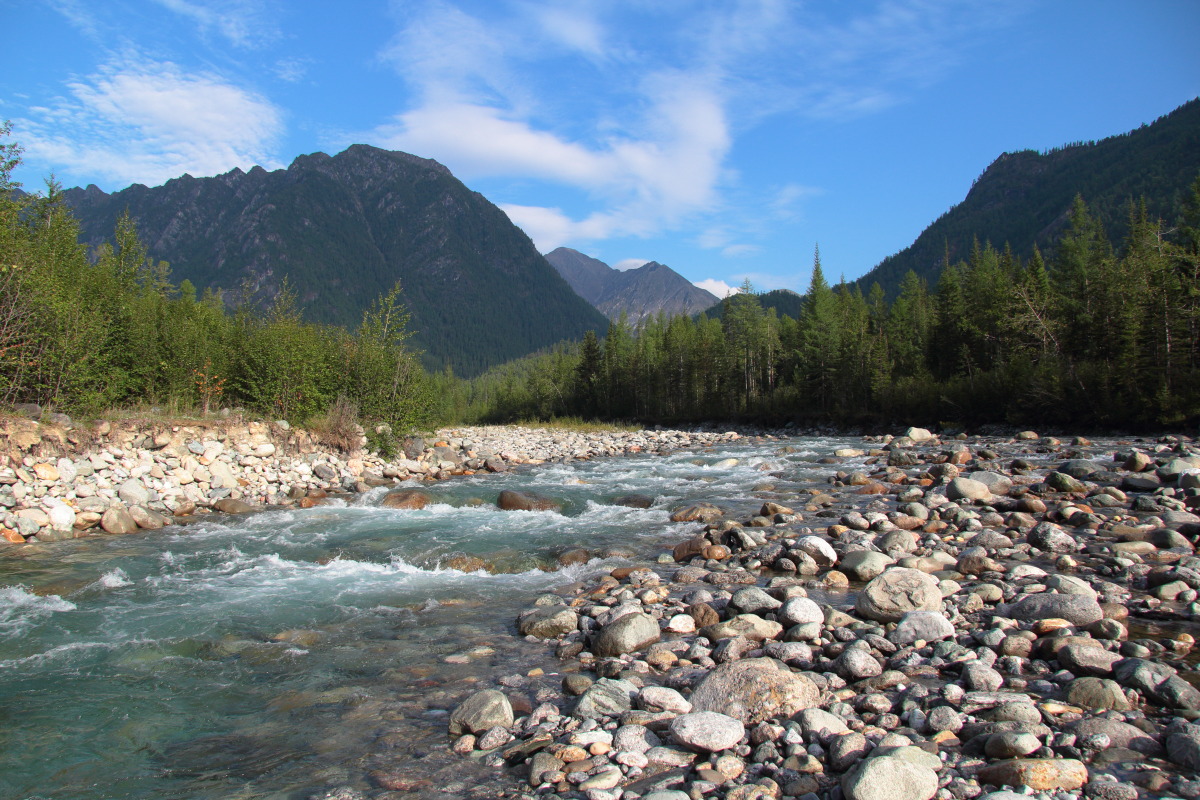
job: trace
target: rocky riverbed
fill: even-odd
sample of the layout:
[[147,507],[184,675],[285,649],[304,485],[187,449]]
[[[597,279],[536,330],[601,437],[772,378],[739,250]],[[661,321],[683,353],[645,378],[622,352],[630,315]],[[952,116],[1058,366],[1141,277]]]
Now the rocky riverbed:
[[[495,796],[605,800],[767,799],[846,800],[1012,799],[1023,797],[1113,800],[1200,797],[1200,696],[1192,650],[1199,625],[1200,448],[1185,436],[1148,440],[1062,440],[1024,432],[1012,438],[938,438],[920,428],[900,437],[870,437],[830,459],[829,485],[808,494],[773,495],[753,517],[733,517],[712,504],[679,508],[671,519],[703,526],[653,563],[621,567],[600,579],[543,596],[515,622],[532,647],[552,647],[563,665],[561,682],[541,674],[504,676],[463,699],[448,719],[449,747],[523,781],[524,790],[497,790]],[[413,776],[376,774],[382,797],[402,797]],[[336,790],[317,798],[361,797]]]
[[736,433],[669,431],[620,431],[589,433],[504,426],[443,429],[430,436],[404,439],[403,452],[390,459],[366,452],[362,428],[356,431],[359,448],[347,453],[323,444],[319,435],[278,422],[217,421],[188,424],[104,421],[88,426],[77,425],[61,414],[47,424],[14,417],[0,423],[0,545],[58,541],[96,533],[127,534],[156,529],[212,512],[241,513],[271,508],[312,507],[332,494],[358,493],[407,481],[433,481],[485,471],[498,472],[517,466],[637,453],[655,453],[734,440]]

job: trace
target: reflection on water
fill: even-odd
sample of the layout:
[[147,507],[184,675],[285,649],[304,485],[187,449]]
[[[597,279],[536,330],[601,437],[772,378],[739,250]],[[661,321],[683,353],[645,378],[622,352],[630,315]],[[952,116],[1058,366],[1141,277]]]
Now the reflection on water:
[[[534,471],[426,485],[436,502],[421,511],[386,510],[377,505],[384,490],[309,510],[274,511],[243,518],[218,518],[142,536],[93,538],[0,550],[0,769],[6,797],[71,798],[297,798],[335,784],[368,787],[372,771],[397,770],[429,780],[429,790],[504,779],[483,766],[446,753],[445,715],[463,695],[503,675],[529,693],[558,686],[557,663],[544,648],[532,647],[514,636],[513,619],[537,595],[625,562],[609,557],[555,571],[556,556],[582,546],[595,556],[613,548],[646,555],[678,540],[688,528],[667,521],[672,507],[700,499],[719,503],[744,516],[758,506],[753,491],[771,471],[772,497],[783,498],[820,477],[812,461],[846,442],[807,439],[793,452],[780,455],[778,442],[660,458],[642,456],[540,468]],[[501,512],[491,502],[506,487],[540,492],[563,502],[563,512]],[[633,491],[656,498],[649,510],[614,506],[610,501]],[[464,573],[445,564],[462,554],[482,558],[488,568]],[[522,678],[537,667],[545,676]]]

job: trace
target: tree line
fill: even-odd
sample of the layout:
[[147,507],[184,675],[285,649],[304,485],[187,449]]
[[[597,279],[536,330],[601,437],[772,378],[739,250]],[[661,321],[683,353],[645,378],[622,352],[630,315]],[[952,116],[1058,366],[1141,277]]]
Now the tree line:
[[[354,331],[303,321],[295,293],[285,285],[265,312],[246,302],[229,302],[217,291],[198,292],[190,282],[172,283],[168,263],[150,260],[127,213],[118,222],[111,241],[90,254],[79,242],[79,227],[52,178],[43,193],[23,194],[11,177],[21,155],[17,144],[0,142],[0,404],[34,403],[85,415],[116,408],[158,406],[169,412],[214,411],[222,407],[242,407],[272,419],[309,423],[338,409],[352,421],[356,413],[402,430],[433,421],[433,384],[406,343],[408,314],[398,302],[399,284],[375,301]],[[8,135],[8,125],[0,126],[0,137]]]
[[610,324],[603,340],[594,335],[503,366],[451,390],[446,411],[463,418],[503,421],[571,416],[672,423],[730,419],[868,424],[915,420],[962,425],[991,423],[1042,424],[1118,428],[1194,425],[1200,421],[1200,177],[1185,200],[1183,218],[1170,228],[1147,213],[1145,203],[1129,203],[1127,236],[1114,247],[1095,213],[1077,195],[1049,263],[1036,248],[1027,260],[977,240],[966,259],[952,262],[947,253],[936,287],[909,271],[891,302],[877,283],[866,294],[850,283],[829,286],[815,252],[810,287],[795,318],[763,307],[749,285],[724,301],[721,319],[658,316],[635,329],[622,319]]

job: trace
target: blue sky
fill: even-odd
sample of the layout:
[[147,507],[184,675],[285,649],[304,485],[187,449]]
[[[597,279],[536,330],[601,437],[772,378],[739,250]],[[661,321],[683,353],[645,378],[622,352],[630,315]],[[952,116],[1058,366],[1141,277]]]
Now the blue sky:
[[35,190],[51,172],[67,186],[94,183],[109,192],[136,182],[155,186],[185,172],[201,177],[252,166],[285,167],[300,153],[339,151],[358,141],[436,159],[499,206],[546,251],[566,244],[618,267],[656,259],[717,292],[748,279],[759,289],[807,289],[814,245],[819,243],[826,276],[854,279],[911,242],[927,224],[963,198],[973,181],[1001,152],[1103,138],[1149,122],[1200,94],[1200,3],[1189,0],[971,0],[862,0],[858,2],[699,0],[396,0],[389,2],[273,0],[0,0],[6,58],[0,78],[0,111],[27,152],[17,178]]

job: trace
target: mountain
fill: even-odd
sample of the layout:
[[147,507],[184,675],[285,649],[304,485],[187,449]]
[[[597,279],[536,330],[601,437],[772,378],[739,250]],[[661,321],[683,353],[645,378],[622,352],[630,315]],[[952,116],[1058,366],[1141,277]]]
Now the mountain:
[[1149,125],[1096,142],[1073,144],[1042,153],[1031,150],[1002,154],[977,178],[964,200],[937,219],[910,246],[881,262],[857,283],[865,293],[877,281],[892,297],[909,269],[935,285],[948,249],[951,263],[969,257],[974,238],[1000,248],[1009,243],[1017,254],[1028,258],[1035,244],[1047,255],[1063,231],[1074,195],[1080,194],[1103,223],[1111,239],[1120,243],[1128,229],[1127,212],[1129,201],[1145,198],[1150,215],[1172,225],[1178,217],[1187,188],[1200,172],[1200,99],[1194,99]]
[[268,171],[260,167],[199,179],[186,175],[153,188],[138,184],[109,195],[93,186],[63,193],[81,224],[83,241],[92,245],[111,239],[118,216],[128,209],[152,258],[170,262],[173,281],[223,289],[228,299],[248,291],[253,303],[267,304],[277,295],[285,276],[297,293],[307,320],[356,328],[365,308],[400,279],[415,346],[425,351],[426,366],[437,370],[446,365],[467,376],[565,339],[578,339],[589,329],[602,330],[607,321],[576,294],[538,252],[529,238],[497,207],[459,181],[437,161],[357,144],[336,156],[319,153],[299,157],[286,169]]
[[[763,309],[774,309],[778,317],[787,316],[795,319],[799,318],[803,306],[804,298],[795,292],[787,289],[778,289],[754,295]],[[708,318],[723,319],[724,309],[724,301],[719,301],[704,312]]]
[[611,320],[617,320],[624,312],[631,325],[662,312],[670,316],[681,314],[692,315],[707,308],[718,300],[714,295],[696,286],[667,266],[651,261],[638,268],[624,271],[614,269],[603,262],[569,248],[561,247],[545,255],[546,259],[579,295]]

